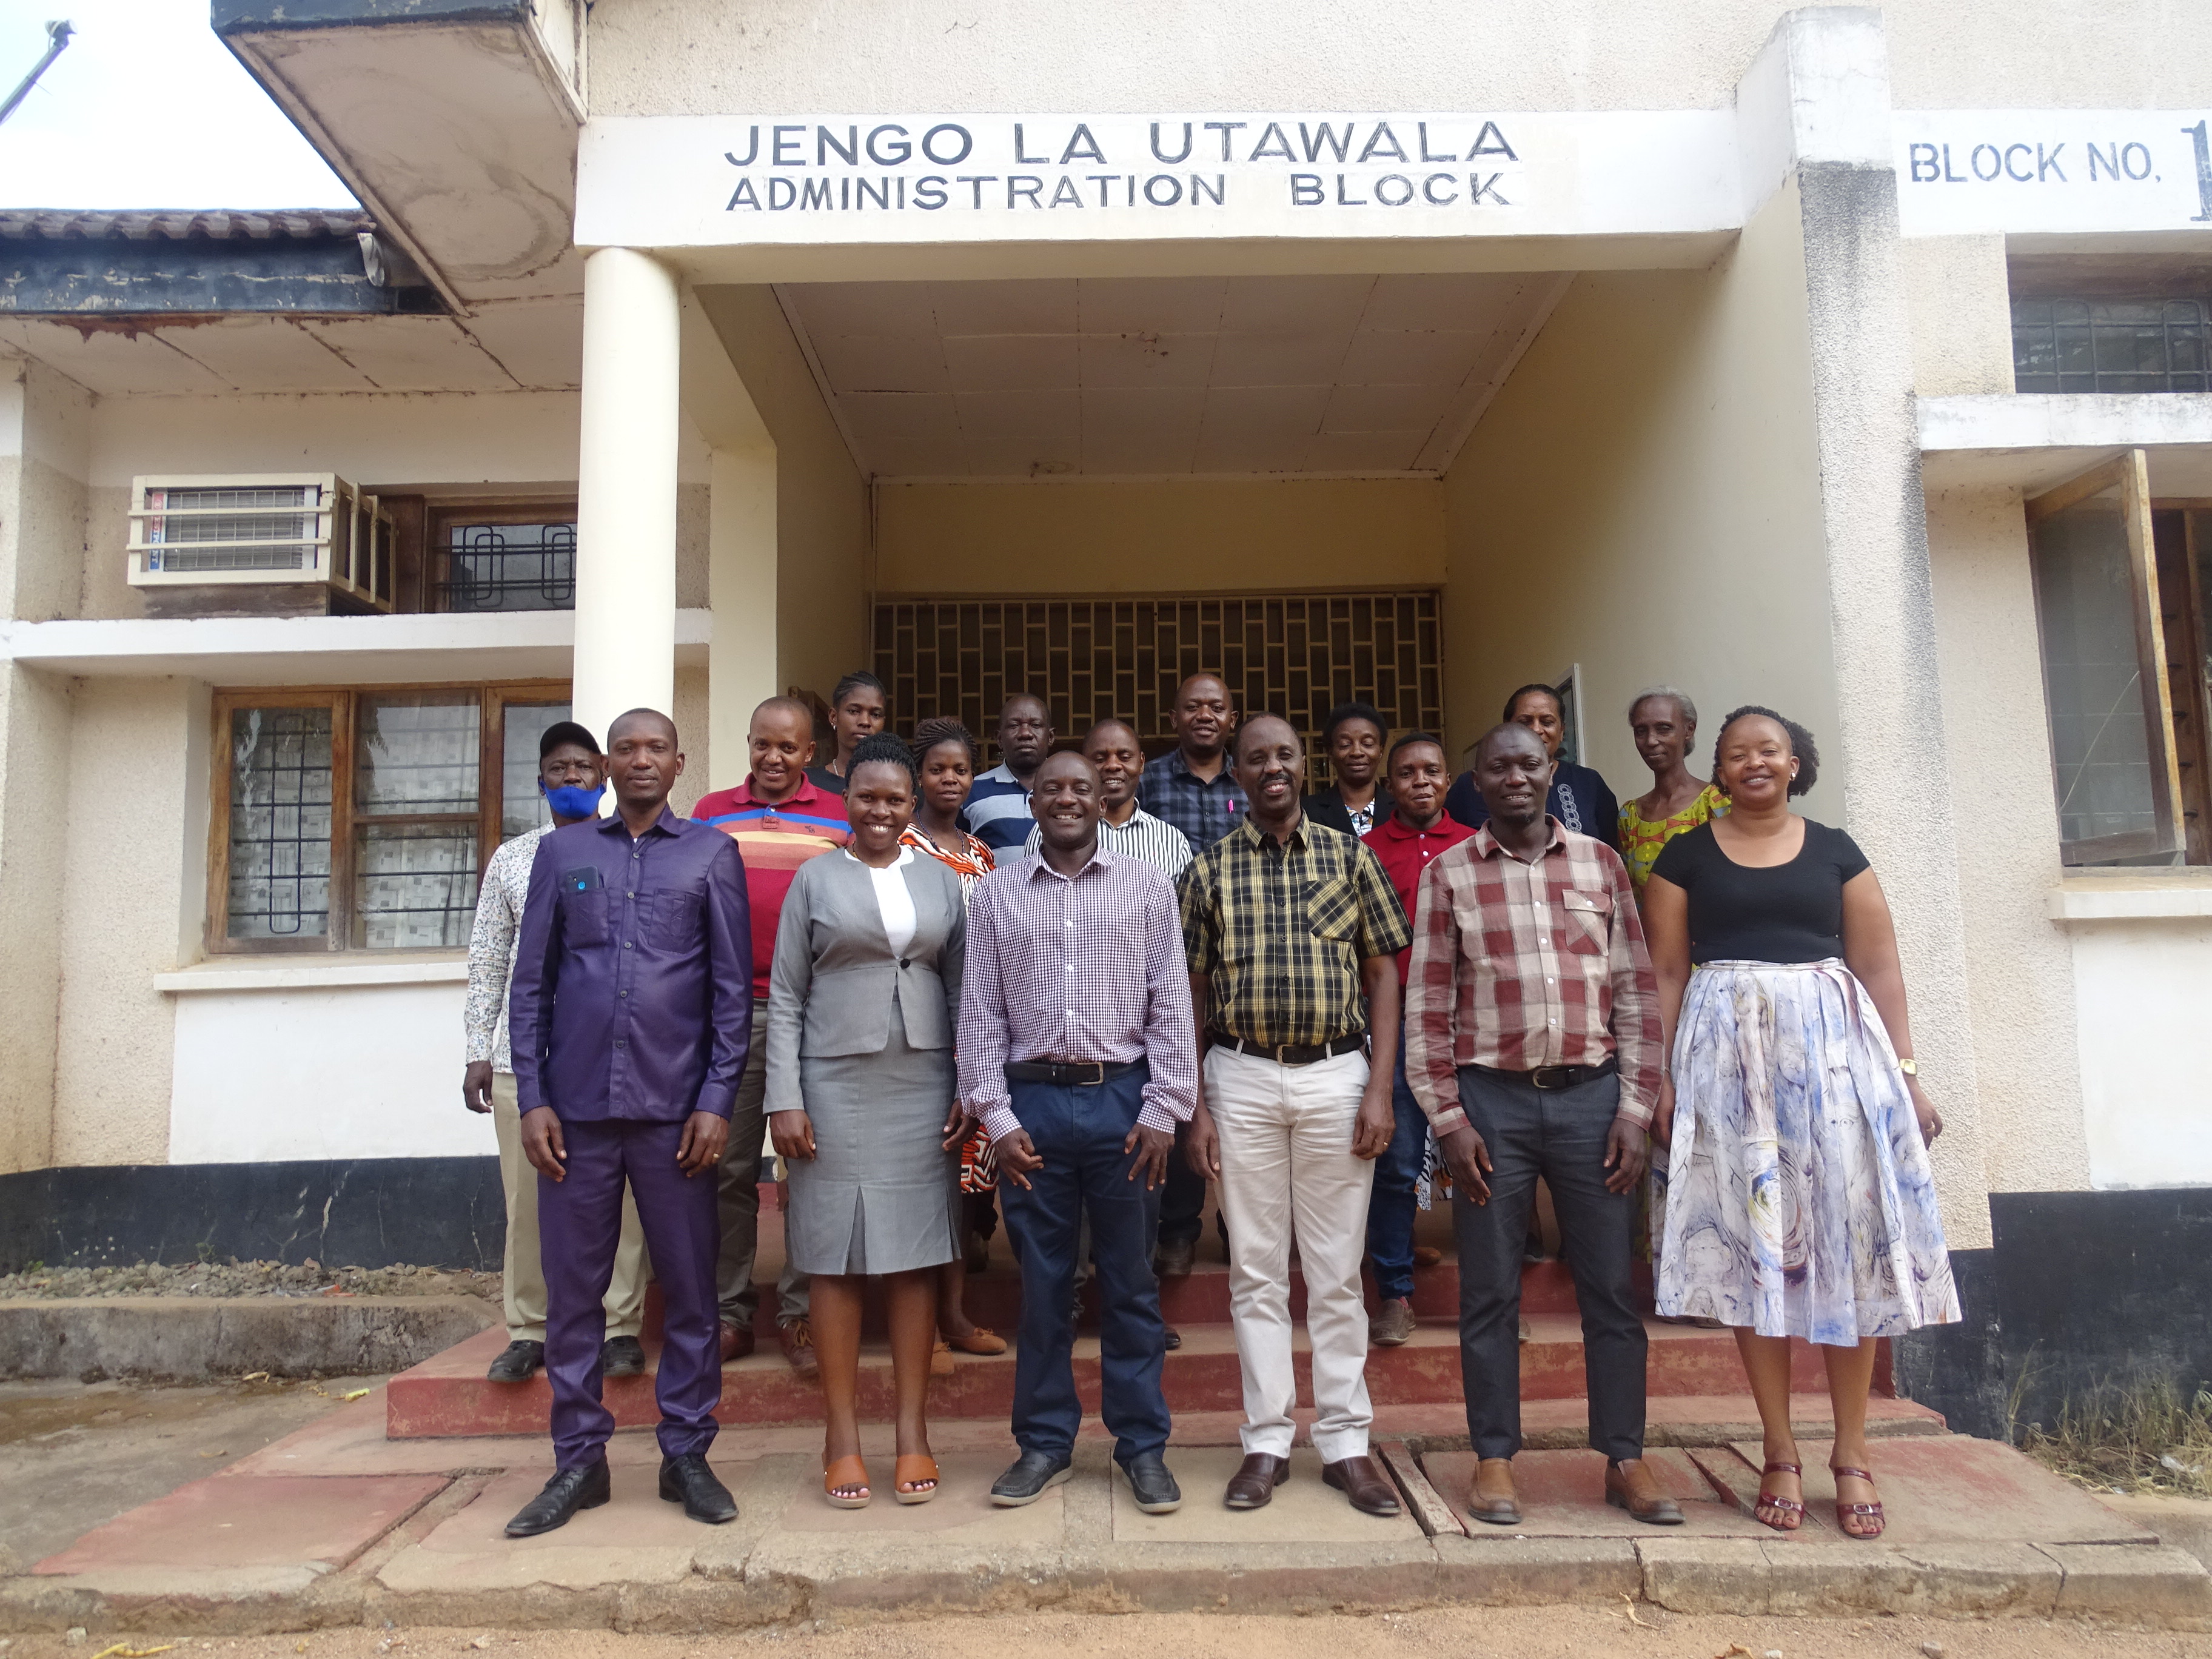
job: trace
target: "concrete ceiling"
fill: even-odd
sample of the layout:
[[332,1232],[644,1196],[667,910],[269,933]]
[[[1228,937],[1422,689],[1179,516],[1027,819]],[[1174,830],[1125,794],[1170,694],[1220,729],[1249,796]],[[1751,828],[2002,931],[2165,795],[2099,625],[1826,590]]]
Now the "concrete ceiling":
[[796,284],[777,289],[859,463],[871,475],[943,477],[1305,473],[1431,474],[1443,471],[1565,287],[1559,272]]

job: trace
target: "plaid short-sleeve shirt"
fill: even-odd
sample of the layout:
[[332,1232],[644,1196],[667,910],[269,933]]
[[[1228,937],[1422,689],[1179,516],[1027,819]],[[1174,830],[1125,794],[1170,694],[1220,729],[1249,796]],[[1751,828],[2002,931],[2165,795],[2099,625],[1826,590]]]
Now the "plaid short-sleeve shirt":
[[1395,954],[1409,942],[1412,932],[1391,884],[1374,854],[1352,837],[1303,818],[1283,845],[1246,819],[1195,856],[1178,886],[1188,969],[1208,980],[1206,1024],[1215,1032],[1265,1046],[1317,1044],[1364,1030],[1361,962]]

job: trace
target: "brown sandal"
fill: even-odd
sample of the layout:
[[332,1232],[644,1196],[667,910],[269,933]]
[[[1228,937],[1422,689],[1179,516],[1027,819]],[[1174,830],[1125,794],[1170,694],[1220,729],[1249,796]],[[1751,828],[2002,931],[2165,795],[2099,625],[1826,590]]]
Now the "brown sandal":
[[955,1352],[978,1356],[1001,1356],[1007,1352],[1008,1345],[1006,1340],[987,1328],[976,1326],[967,1335],[946,1337],[944,1341]]
[[[1878,1500],[1869,1503],[1845,1503],[1839,1496],[1836,1504],[1838,1528],[1844,1536],[1861,1540],[1869,1540],[1879,1538],[1887,1527],[1883,1504]],[[1856,1478],[1873,1486],[1873,1476],[1865,1469],[1831,1465],[1832,1474],[1838,1478]],[[1846,1523],[1852,1517],[1873,1522],[1872,1531],[1852,1531]]]
[[928,1503],[937,1493],[940,1476],[939,1468],[933,1456],[924,1454],[898,1455],[896,1461],[894,1495],[896,1502],[904,1506]]
[[857,1454],[837,1459],[834,1463],[825,1463],[824,1481],[825,1498],[830,1504],[841,1509],[855,1510],[866,1507],[871,1500],[867,1471],[863,1459]]
[[[1777,1473],[1787,1473],[1802,1478],[1802,1466],[1796,1463],[1770,1461],[1763,1468],[1761,1486],[1754,1507],[1753,1518],[1771,1529],[1785,1533],[1795,1532],[1802,1527],[1805,1507],[1802,1498],[1792,1498],[1767,1492],[1764,1486],[1764,1477]],[[1782,1517],[1794,1516],[1799,1518],[1784,1524],[1780,1519],[1770,1519],[1758,1512],[1761,1510],[1771,1510]]]

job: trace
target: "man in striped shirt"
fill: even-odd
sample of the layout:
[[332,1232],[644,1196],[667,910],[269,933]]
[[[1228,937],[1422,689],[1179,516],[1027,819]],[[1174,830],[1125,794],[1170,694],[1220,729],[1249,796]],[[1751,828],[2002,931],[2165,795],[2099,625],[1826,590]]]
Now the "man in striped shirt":
[[[1194,857],[1189,842],[1181,831],[1145,811],[1137,803],[1138,783],[1146,762],[1135,731],[1121,720],[1109,719],[1095,723],[1083,740],[1082,752],[1098,775],[1098,842],[1110,851],[1153,865],[1172,881],[1180,876]],[[1022,848],[1024,855],[1035,856],[1042,846],[1042,825],[1033,825]]]
[[1522,1520],[1510,1462],[1521,1447],[1519,1316],[1523,1240],[1536,1177],[1544,1178],[1559,1215],[1583,1322],[1590,1445],[1607,1455],[1606,1498],[1642,1522],[1678,1525],[1683,1516],[1643,1462],[1647,1336],[1633,1297],[1631,1236],[1660,1081],[1660,1025],[1656,986],[1625,864],[1610,846],[1565,829],[1544,810],[1554,767],[1542,740],[1523,726],[1502,724],[1480,740],[1474,769],[1489,816],[1472,837],[1432,860],[1422,875],[1407,986],[1406,1066],[1453,1176],[1462,1289],[1462,1369],[1471,1441],[1479,1460],[1468,1511],[1485,1522],[1513,1526]]
[[1042,699],[1026,692],[1006,698],[996,728],[996,738],[1004,758],[1002,763],[976,777],[960,816],[961,826],[990,847],[995,855],[1021,848],[1034,824],[1030,805],[1030,781],[1051,749],[1054,735],[1048,709]]
[[[755,1030],[765,1034],[769,977],[782,902],[801,864],[847,845],[852,836],[842,797],[814,783],[806,771],[815,750],[811,711],[797,699],[778,696],[758,705],[748,729],[750,769],[743,785],[705,795],[695,806],[693,817],[727,834],[738,843],[744,864],[752,934]],[[754,1350],[753,1319],[759,1296],[752,1279],[757,1247],[759,1163],[763,1146],[766,1041],[754,1042],[736,1093],[726,1153],[718,1177],[721,1241],[717,1278],[723,1360],[744,1358]],[[805,1376],[816,1375],[806,1283],[787,1262],[779,1282],[778,1335],[787,1359]]]

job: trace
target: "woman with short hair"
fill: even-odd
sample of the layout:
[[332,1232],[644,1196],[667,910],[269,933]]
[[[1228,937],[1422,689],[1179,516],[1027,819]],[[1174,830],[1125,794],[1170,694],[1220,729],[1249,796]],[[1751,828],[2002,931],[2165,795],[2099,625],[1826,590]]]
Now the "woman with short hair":
[[1333,778],[1329,787],[1305,798],[1302,805],[1306,816],[1321,824],[1355,836],[1364,836],[1389,814],[1392,804],[1383,787],[1383,761],[1389,726],[1379,708],[1361,700],[1338,705],[1327,717],[1321,737]]
[[1671,1057],[1652,1129],[1669,1152],[1665,1244],[1657,1271],[1657,1308],[1662,1316],[1707,1316],[1733,1328],[1764,1429],[1764,1467],[1755,1517],[1780,1532],[1802,1525],[1804,1491],[1790,1413],[1791,1336],[1820,1346],[1835,1423],[1832,1455],[1838,1529],[1853,1539],[1875,1539],[1884,1529],[1883,1509],[1869,1474],[1864,1425],[1878,1339],[1960,1318],[1927,1149],[1942,1122],[1919,1085],[1892,915],[1869,863],[1849,835],[1793,813],[1788,803],[1814,786],[1819,759],[1811,733],[1770,709],[1747,705],[1723,721],[1715,749],[1715,775],[1731,811],[1669,842],[1645,885],[1644,920],[1660,993],[1663,1048]]
[[1654,863],[1669,840],[1728,811],[1728,801],[1717,785],[1697,776],[1689,770],[1688,757],[1695,744],[1698,720],[1696,708],[1688,695],[1671,686],[1659,684],[1639,693],[1632,701],[1627,714],[1637,750],[1654,776],[1651,791],[1623,805],[1619,811],[1619,846],[1639,900]]
[[[1601,775],[1593,769],[1559,757],[1565,737],[1565,708],[1559,691],[1547,684],[1534,683],[1517,688],[1505,702],[1502,720],[1528,726],[1540,738],[1555,765],[1546,811],[1571,831],[1589,836],[1618,851],[1620,803]],[[1474,829],[1487,821],[1488,811],[1470,769],[1456,777],[1446,799],[1446,811],[1456,821]]]
[[830,717],[833,739],[833,754],[826,763],[806,769],[815,786],[842,793],[846,788],[853,757],[860,742],[885,730],[888,715],[887,691],[877,676],[866,671],[854,671],[843,676],[835,685],[830,701]]
[[958,1162],[944,1140],[962,1117],[954,1104],[953,1044],[964,954],[965,908],[958,880],[946,867],[902,842],[919,792],[912,755],[903,740],[878,733],[855,748],[847,782],[852,842],[799,866],[783,904],[770,973],[766,1088],[771,1139],[790,1170],[786,1243],[793,1266],[812,1278],[812,1331],[825,1402],[824,1492],[832,1506],[857,1509],[872,1497],[860,1449],[857,1397],[863,1291],[869,1278],[883,1280],[893,1363],[897,1452],[893,1495],[902,1504],[926,1503],[937,1492],[938,1468],[929,1451],[925,1407],[935,1334],[938,1270],[957,1257]]

